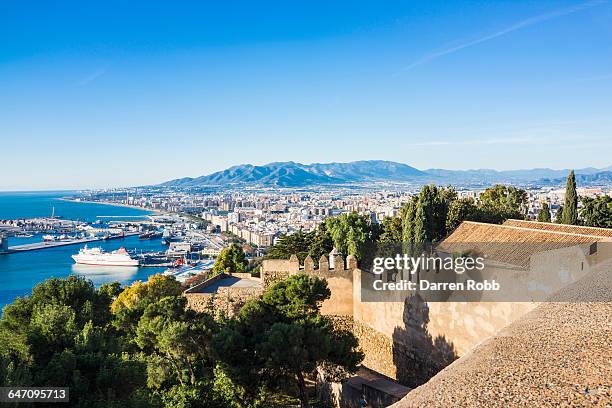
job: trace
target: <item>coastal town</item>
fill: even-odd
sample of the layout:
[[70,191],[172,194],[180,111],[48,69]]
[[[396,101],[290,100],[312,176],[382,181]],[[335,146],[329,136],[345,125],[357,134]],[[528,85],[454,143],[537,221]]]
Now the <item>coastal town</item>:
[[[239,323],[245,307],[269,292],[301,279],[321,279],[330,291],[316,307],[321,316],[354,336],[356,357],[362,362],[340,381],[320,374],[312,387],[304,385],[303,406],[310,397],[334,407],[357,406],[365,398],[373,406],[410,406],[412,400],[436,406],[450,398],[478,400],[477,391],[465,384],[462,394],[450,389],[441,397],[430,390],[440,377],[462,375],[461,365],[452,362],[487,360],[480,365],[488,367],[486,338],[495,338],[503,328],[526,323],[527,313],[562,313],[564,308],[550,308],[548,297],[554,295],[573,303],[591,299],[564,292],[589,278],[608,288],[612,229],[600,227],[610,223],[609,209],[593,212],[590,199],[606,204],[612,191],[608,186],[577,187],[574,173],[570,171],[565,188],[526,189],[497,185],[481,190],[448,188],[426,185],[414,190],[336,188],[288,189],[254,188],[248,190],[190,191],[174,188],[142,188],[87,191],[59,198],[78,205],[109,205],[148,211],[129,220],[119,216],[100,216],[95,221],[71,220],[54,213],[49,217],[1,220],[3,257],[30,251],[51,251],[55,248],[81,248],[70,256],[77,266],[104,268],[109,271],[156,268],[146,282],[138,280],[125,286],[114,299],[110,309],[122,308],[131,292],[160,285],[180,299],[179,308],[224,319]],[[369,243],[377,245],[391,262],[410,258],[403,248],[421,243],[419,234],[435,244],[434,257],[413,253],[421,259],[450,261],[451,269],[462,277],[468,258],[458,257],[465,245],[480,256],[470,259],[479,267],[477,276],[468,271],[464,281],[436,281],[437,275],[426,276],[431,266],[394,266],[386,260],[383,272],[369,266],[364,253]],[[579,374],[567,363],[561,372],[578,383],[577,396],[582,403],[601,404],[608,392],[593,382],[600,374],[595,368]],[[138,252],[125,247],[128,239],[161,244],[164,250]],[[458,204],[479,210],[478,217],[461,210],[456,221],[452,208]],[[552,262],[567,275],[561,283],[549,266]],[[105,251],[98,243],[116,242],[121,248]],[[508,355],[504,369],[511,373],[517,361]],[[240,367],[245,360],[233,361],[227,353],[218,358]],[[523,402],[532,397],[514,392],[508,397]],[[221,331],[218,338],[231,345],[234,339]],[[593,298],[605,309],[609,305],[605,296]],[[418,268],[416,276],[402,279],[404,272]],[[11,242],[25,238],[35,242],[12,246]],[[426,224],[423,210],[426,205],[433,216]],[[566,385],[552,398],[566,398]],[[553,340],[527,336],[534,344]],[[529,356],[538,362],[543,358],[535,350]],[[496,386],[491,392],[507,395]],[[601,336],[603,327],[592,335]],[[410,319],[425,319],[423,324]],[[415,290],[418,296],[406,295]]]
[[443,1],[172,2],[156,0],[144,2],[3,2],[0,14],[0,123],[0,406],[108,408],[612,408],[612,96],[612,0],[491,2]]
[[[284,237],[299,232],[314,232],[326,218],[352,213],[363,215],[374,224],[382,224],[385,219],[399,216],[401,208],[418,194],[418,189],[351,188],[346,186],[332,188],[320,187],[316,189],[279,189],[251,187],[248,191],[238,189],[203,191],[191,191],[178,188],[138,188],[86,191],[61,199],[79,203],[100,203],[152,211],[150,215],[138,220],[99,218],[93,223],[52,216],[44,218],[0,220],[0,254],[6,254],[80,244],[92,245],[97,259],[94,264],[102,265],[119,261],[113,253],[99,253],[94,244],[136,235],[142,240],[160,240],[166,249],[146,252],[128,248],[130,266],[167,268],[165,274],[174,276],[180,281],[194,285],[210,276],[215,258],[232,243],[240,244],[252,268],[256,268],[271,247]],[[526,219],[536,220],[544,204],[554,220],[565,199],[565,188],[548,188],[526,189],[526,199],[521,210]],[[576,189],[580,197],[596,198],[612,194],[612,188],[606,186],[596,187],[591,186]],[[458,198],[477,201],[484,190],[458,189],[456,193]],[[91,263],[90,249],[72,256],[77,263]],[[29,238],[27,244],[19,244],[23,238]]]
[[[385,218],[398,216],[400,209],[418,193],[418,189],[378,190],[372,188],[367,190],[340,187],[312,189],[262,189],[201,192],[183,191],[179,189],[136,188],[87,191],[64,199],[79,202],[101,203],[138,208],[155,212],[142,220],[98,220],[92,223],[52,216],[44,218],[0,220],[0,234],[4,236],[0,252],[8,252],[9,238],[39,235],[44,244],[24,246],[15,250],[43,248],[53,243],[78,243],[122,238],[127,235],[139,235],[144,239],[162,239],[168,246],[167,254],[169,258],[181,258],[193,254],[199,258],[215,258],[224,247],[235,241],[243,243],[249,256],[261,256],[282,237],[300,231],[307,232],[315,230],[326,218],[353,212],[366,216],[374,223],[382,223]],[[527,199],[522,211],[526,219],[535,220],[545,203],[554,219],[565,199],[565,189],[561,188],[526,189]],[[612,186],[576,188],[579,196],[593,198],[612,195]],[[458,189],[457,197],[477,200],[484,189],[476,190]]]

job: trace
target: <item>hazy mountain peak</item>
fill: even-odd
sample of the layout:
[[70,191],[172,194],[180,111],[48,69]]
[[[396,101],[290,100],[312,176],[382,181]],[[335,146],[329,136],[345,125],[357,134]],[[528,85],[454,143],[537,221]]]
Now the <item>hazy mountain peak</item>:
[[[244,164],[232,166],[224,170],[196,178],[186,177],[161,184],[165,186],[188,187],[198,187],[249,184],[253,185],[287,187],[298,187],[327,184],[338,184],[368,182],[386,182],[424,184],[431,182],[439,184],[478,185],[489,185],[495,183],[513,183],[526,184],[535,182],[550,185],[558,183],[569,173],[569,169],[556,170],[547,168],[508,170],[480,169],[458,170],[432,169],[422,171],[403,163],[381,160],[361,160],[345,163],[337,162],[304,164],[291,161],[283,162],[273,162],[262,165]],[[574,170],[577,175],[582,175],[585,182],[595,182],[609,178],[608,168],[604,169],[587,168]]]

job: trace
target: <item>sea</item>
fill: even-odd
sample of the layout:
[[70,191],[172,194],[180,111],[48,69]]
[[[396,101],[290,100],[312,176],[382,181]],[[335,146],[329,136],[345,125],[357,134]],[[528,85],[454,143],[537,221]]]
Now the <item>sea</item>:
[[[146,280],[150,275],[161,272],[166,268],[152,267],[105,267],[76,265],[70,256],[77,253],[86,244],[78,244],[53,248],[49,248],[19,253],[0,255],[0,309],[12,302],[18,297],[28,295],[35,285],[49,278],[62,278],[73,274],[83,276],[93,282],[96,286],[116,281],[125,285],[137,280]],[[40,217],[49,217],[53,214],[66,219],[93,222],[97,220],[136,220],[145,218],[152,212],[141,209],[95,203],[67,201],[64,197],[74,196],[76,192],[66,191],[54,191],[50,192],[0,192],[0,219],[16,219]],[[121,247],[142,252],[166,250],[160,239],[152,240],[139,240],[137,235],[120,239],[88,243],[89,247],[100,247],[107,251],[115,250]],[[40,234],[29,238],[9,237],[9,246],[42,241]]]

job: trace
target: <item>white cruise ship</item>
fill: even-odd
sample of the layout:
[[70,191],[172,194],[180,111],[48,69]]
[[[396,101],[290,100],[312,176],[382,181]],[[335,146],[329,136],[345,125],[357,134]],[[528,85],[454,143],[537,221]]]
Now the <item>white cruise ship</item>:
[[131,257],[125,248],[121,248],[115,251],[110,252],[106,252],[100,248],[87,248],[86,246],[80,250],[78,254],[71,256],[77,264],[108,266],[119,266],[134,267],[139,265],[139,261],[131,258]]

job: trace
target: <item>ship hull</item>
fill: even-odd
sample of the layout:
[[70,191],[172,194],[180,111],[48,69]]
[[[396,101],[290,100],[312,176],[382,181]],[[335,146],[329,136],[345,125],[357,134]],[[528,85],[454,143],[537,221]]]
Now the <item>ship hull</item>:
[[134,267],[139,265],[139,260],[110,260],[106,259],[86,258],[81,257],[77,256],[72,256],[73,260],[78,264],[89,265],[103,266],[126,267]]

